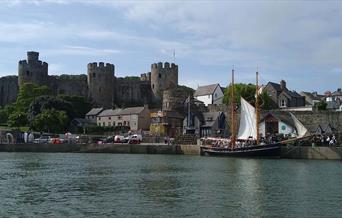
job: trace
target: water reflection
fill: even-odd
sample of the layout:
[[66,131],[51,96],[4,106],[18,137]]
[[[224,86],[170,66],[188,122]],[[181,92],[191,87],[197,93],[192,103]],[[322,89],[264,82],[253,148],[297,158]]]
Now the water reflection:
[[0,216],[5,217],[15,216],[19,217],[36,216],[57,216],[85,217],[94,216],[138,217],[280,217],[286,216],[291,217],[338,217],[342,212],[340,205],[342,198],[342,169],[339,162],[324,161],[264,160],[246,159],[212,158],[192,156],[87,154],[0,153],[0,192],[2,202],[0,206]]

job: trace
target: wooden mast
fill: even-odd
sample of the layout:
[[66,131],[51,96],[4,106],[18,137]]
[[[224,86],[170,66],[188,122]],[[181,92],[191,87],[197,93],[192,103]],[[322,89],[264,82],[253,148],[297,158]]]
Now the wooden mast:
[[236,138],[235,125],[235,106],[234,89],[234,66],[232,70],[231,87],[231,119],[231,147],[234,148],[235,146]]
[[257,69],[256,76],[256,100],[255,104],[256,120],[256,142],[258,146],[259,142],[259,121],[260,117],[259,110],[259,101],[258,97],[259,93],[258,76],[258,71]]

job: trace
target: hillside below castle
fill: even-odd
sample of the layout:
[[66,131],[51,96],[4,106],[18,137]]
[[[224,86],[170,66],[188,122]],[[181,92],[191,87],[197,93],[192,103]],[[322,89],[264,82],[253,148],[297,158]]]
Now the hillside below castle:
[[97,62],[87,64],[87,74],[75,75],[67,75],[53,76],[48,74],[48,63],[39,60],[39,52],[29,51],[27,54],[27,60],[20,60],[18,64],[18,76],[6,76],[0,78],[0,106],[4,106],[15,101],[19,90],[20,86],[26,83],[34,83],[38,85],[45,85],[51,88],[53,93],[56,95],[60,94],[69,95],[83,96],[91,102],[95,106],[107,108],[129,106],[137,106],[146,104],[151,105],[160,105],[163,93],[163,91],[173,89],[178,86],[178,66],[173,63],[155,63],[151,65],[151,71],[140,75],[140,77],[120,78],[115,76],[115,66],[110,63]]

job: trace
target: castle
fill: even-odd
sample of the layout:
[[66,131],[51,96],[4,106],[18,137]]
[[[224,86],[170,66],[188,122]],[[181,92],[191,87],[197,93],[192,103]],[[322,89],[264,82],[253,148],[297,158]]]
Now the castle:
[[15,101],[20,87],[26,83],[34,83],[40,85],[46,85],[51,88],[55,95],[61,94],[70,95],[84,96],[96,106],[107,108],[144,105],[144,104],[153,105],[160,105],[162,99],[163,91],[172,89],[178,87],[178,66],[173,63],[155,63],[151,65],[151,72],[141,74],[140,77],[121,78],[115,77],[115,66],[110,63],[89,63],[87,66],[87,75],[70,75],[50,76],[48,73],[48,63],[39,60],[39,52],[29,51],[27,54],[27,60],[21,60],[18,64],[18,76],[6,76],[0,78],[0,106],[4,106]]

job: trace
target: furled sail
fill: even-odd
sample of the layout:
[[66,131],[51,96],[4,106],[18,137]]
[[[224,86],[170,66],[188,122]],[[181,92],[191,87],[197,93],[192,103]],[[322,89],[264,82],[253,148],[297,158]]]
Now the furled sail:
[[296,118],[294,114],[290,113],[291,116],[293,120],[297,131],[298,137],[303,137],[307,135],[308,133],[309,135],[309,133],[306,127]]
[[245,99],[241,98],[241,106],[240,123],[238,135],[237,139],[242,139],[246,140],[251,137],[254,139],[256,139],[257,135],[256,126],[256,117],[255,108],[246,101]]

